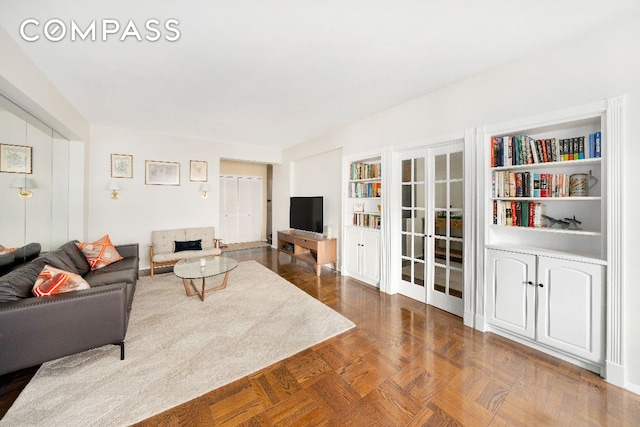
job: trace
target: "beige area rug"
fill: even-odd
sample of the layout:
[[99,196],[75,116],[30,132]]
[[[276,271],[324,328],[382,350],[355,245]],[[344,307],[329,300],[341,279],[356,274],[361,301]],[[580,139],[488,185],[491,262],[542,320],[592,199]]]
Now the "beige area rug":
[[0,421],[0,425],[21,426],[120,426],[140,421],[265,367],[354,327],[353,323],[255,261],[242,262],[230,273],[227,289],[206,294],[204,303],[197,296],[187,297],[180,279],[171,273],[141,278],[138,283],[126,341],[126,359],[120,362],[118,346],[106,346],[44,364],[24,390],[4,418]]
[[241,250],[248,249],[271,246],[271,245],[266,242],[258,241],[253,242],[234,243],[226,245],[226,247],[222,248],[222,252],[228,252]]

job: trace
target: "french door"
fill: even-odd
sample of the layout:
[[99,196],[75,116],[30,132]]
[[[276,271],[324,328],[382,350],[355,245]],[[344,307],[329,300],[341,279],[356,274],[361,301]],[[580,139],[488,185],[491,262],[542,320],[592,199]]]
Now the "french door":
[[402,168],[401,181],[401,259],[402,269],[400,287],[401,294],[437,307],[459,316],[463,315],[463,220],[464,181],[463,172],[463,142],[430,148],[407,151],[400,156]]

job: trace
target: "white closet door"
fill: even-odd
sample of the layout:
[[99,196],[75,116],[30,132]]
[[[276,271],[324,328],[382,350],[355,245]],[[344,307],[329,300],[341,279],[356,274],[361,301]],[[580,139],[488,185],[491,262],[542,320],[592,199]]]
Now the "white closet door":
[[263,200],[262,177],[252,177],[220,176],[221,216],[221,226],[220,235],[225,243],[236,243],[262,240],[262,204]]
[[238,198],[238,183],[236,177],[220,177],[222,226],[222,230],[219,231],[224,243],[233,243],[238,242],[238,207],[239,203]]
[[251,201],[251,241],[258,241],[262,240],[262,228],[263,206],[263,183],[262,178],[256,177],[251,180],[251,194],[252,192]]

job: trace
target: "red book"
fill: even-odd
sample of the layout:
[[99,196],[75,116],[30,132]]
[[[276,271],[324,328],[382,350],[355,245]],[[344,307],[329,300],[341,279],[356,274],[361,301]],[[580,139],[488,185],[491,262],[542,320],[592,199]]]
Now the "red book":
[[516,202],[515,201],[511,201],[511,210],[512,214],[511,218],[512,220],[512,224],[510,225],[517,226],[518,224],[518,218],[516,206]]
[[529,207],[528,205],[529,212],[529,216],[528,220],[529,224],[528,225],[529,227],[533,227],[535,226],[535,222],[534,218],[535,214],[535,203],[531,202],[529,202]]
[[543,154],[543,160],[544,162],[548,162],[549,160],[546,145],[546,140],[543,139],[541,145],[542,150]]

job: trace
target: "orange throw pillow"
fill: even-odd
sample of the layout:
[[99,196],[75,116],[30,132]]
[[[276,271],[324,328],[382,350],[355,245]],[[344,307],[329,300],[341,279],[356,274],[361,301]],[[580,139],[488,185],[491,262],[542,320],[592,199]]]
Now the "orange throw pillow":
[[37,297],[53,295],[61,293],[90,288],[89,284],[83,279],[80,275],[55,268],[47,264],[40,273],[32,290],[32,293]]
[[78,247],[84,255],[91,266],[91,270],[95,270],[106,266],[112,263],[123,259],[111,242],[108,234],[97,241],[92,243],[77,243]]

